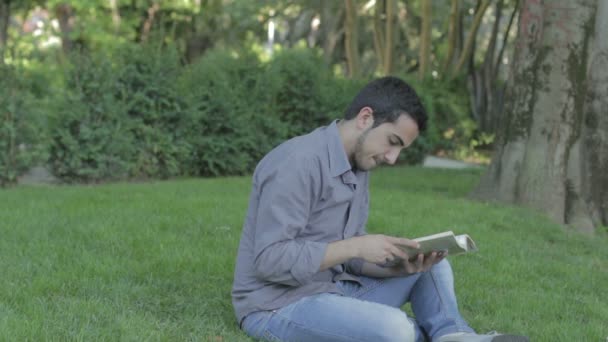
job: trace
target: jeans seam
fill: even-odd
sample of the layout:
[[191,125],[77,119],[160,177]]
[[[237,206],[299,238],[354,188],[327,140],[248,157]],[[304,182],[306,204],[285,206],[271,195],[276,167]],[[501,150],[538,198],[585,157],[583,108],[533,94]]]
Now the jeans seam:
[[[446,314],[447,309],[445,304],[445,300],[444,299],[437,283],[438,283],[435,277],[433,268],[429,272],[438,298],[441,306],[441,310],[440,311],[444,319],[448,320],[449,318]],[[460,319],[456,319],[452,321],[454,321],[457,331],[461,331],[464,327],[461,324]]]

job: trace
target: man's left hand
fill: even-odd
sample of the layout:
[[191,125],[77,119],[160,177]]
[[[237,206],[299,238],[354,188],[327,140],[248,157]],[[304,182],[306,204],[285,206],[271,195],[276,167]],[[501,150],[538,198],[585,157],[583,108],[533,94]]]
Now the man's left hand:
[[391,271],[395,273],[396,275],[405,276],[430,270],[431,267],[436,264],[443,260],[447,255],[447,251],[441,251],[439,252],[433,252],[428,255],[418,254],[416,258],[408,260],[402,260],[394,266],[390,267]]

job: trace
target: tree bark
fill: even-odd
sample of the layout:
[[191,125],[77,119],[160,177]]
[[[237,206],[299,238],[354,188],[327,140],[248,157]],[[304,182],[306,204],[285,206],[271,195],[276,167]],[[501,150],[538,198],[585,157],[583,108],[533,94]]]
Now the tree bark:
[[11,4],[11,0],[0,0],[0,64],[5,64],[4,53],[6,47],[8,39],[8,30],[10,19],[11,14],[11,10],[10,6]]
[[595,226],[607,225],[608,195],[608,120],[604,112],[608,104],[608,45],[603,34],[607,30],[608,11],[606,2],[595,0],[556,0],[552,1],[526,0],[522,7],[512,72],[507,89],[507,101],[500,125],[495,155],[490,166],[472,195],[476,198],[521,204],[544,212],[555,222],[570,225],[581,231],[593,232]]
[[348,74],[350,78],[358,77],[360,73],[360,64],[358,44],[357,8],[355,0],[345,0],[345,9],[346,13],[345,24],[345,49],[347,62]]
[[422,8],[421,12],[422,14],[420,42],[419,68],[418,79],[421,80],[423,79],[428,71],[428,69],[430,62],[431,33],[432,21],[432,5],[431,0],[422,0]]

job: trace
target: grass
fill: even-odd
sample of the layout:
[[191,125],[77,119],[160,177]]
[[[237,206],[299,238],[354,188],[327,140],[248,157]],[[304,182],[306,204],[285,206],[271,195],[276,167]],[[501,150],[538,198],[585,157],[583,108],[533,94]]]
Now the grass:
[[[145,341],[249,341],[236,326],[230,299],[234,262],[250,189],[250,177],[237,178],[193,179],[151,183],[53,187],[47,186],[21,187],[0,191],[0,270],[0,341],[76,340]],[[456,277],[456,288],[463,315],[477,331],[499,330],[527,334],[534,341],[604,341],[608,335],[608,254],[606,229],[593,238],[565,230],[530,210],[469,201],[465,197],[479,177],[479,171],[454,171],[399,167],[379,170],[373,173],[369,231],[413,237],[448,229],[471,234],[481,250],[475,254],[451,258]]]

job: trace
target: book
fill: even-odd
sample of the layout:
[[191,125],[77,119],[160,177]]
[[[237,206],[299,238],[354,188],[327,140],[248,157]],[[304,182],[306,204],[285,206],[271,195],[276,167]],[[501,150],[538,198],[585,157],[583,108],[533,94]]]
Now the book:
[[404,247],[406,252],[409,255],[416,255],[421,253],[426,255],[434,251],[448,250],[448,255],[456,255],[474,251],[478,251],[475,242],[466,234],[456,235],[451,231],[447,231],[440,233],[414,239],[416,241],[420,244],[420,248],[416,250],[408,247]]
[[[455,235],[452,230],[439,233],[413,239],[413,240],[419,242],[420,248],[416,249],[405,246],[400,246],[410,257],[410,261],[415,260],[418,254],[428,255],[433,252],[448,251],[448,256],[457,255],[477,251],[477,246],[470,236],[466,234]],[[401,258],[397,258],[392,262],[387,263],[387,266],[391,266],[397,264]]]

